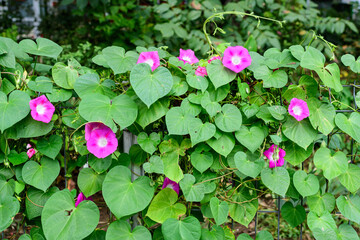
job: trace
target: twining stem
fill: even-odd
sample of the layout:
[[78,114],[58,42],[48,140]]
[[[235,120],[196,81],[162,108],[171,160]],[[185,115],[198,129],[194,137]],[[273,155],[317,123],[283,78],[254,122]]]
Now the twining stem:
[[[224,12],[216,13],[206,19],[203,25],[203,31],[207,42],[208,42],[210,49],[210,50],[214,50],[218,55],[221,55],[219,51],[213,46],[208,33],[207,32],[206,28],[206,24],[211,21],[215,22],[211,19],[216,18],[218,18],[223,19],[223,15],[234,15],[247,16],[252,17],[258,20],[258,25],[260,24],[260,20],[264,20],[276,22],[277,23],[282,27],[282,24],[286,22],[284,21],[280,21],[273,19],[256,15],[255,15],[252,13],[248,13],[236,11],[226,11]],[[215,34],[217,30],[222,30],[216,26],[215,32]]]

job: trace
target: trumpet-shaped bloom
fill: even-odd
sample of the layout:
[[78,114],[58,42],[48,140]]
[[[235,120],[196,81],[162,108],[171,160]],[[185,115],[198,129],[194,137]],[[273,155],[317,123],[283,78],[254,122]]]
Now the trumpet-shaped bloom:
[[100,122],[90,122],[85,125],[85,140],[88,141],[90,139],[92,131],[97,129],[104,128],[108,128],[107,126]]
[[269,168],[273,168],[283,166],[284,162],[284,158],[286,154],[286,152],[282,149],[278,147],[279,146],[273,144],[268,150],[264,151],[264,155],[269,161]]
[[27,154],[29,158],[30,159],[36,152],[36,150],[32,148],[30,148],[29,150],[28,148]]
[[41,95],[41,96],[30,101],[29,103],[31,111],[31,116],[32,116],[34,120],[43,122],[48,123],[51,121],[55,108],[48,100],[45,95]]
[[173,189],[179,196],[179,189],[180,191],[179,184],[173,181],[166,177],[164,180],[164,182],[162,188],[162,189],[166,188],[170,188]]
[[78,194],[75,204],[75,208],[76,207],[80,204],[80,202],[87,200],[93,201],[93,200],[91,196],[87,198],[85,196],[81,191],[80,194]]
[[195,55],[194,51],[190,49],[186,50],[180,49],[180,54],[178,58],[180,60],[184,62],[185,63],[193,64],[199,62],[198,58]]
[[146,63],[150,66],[152,71],[153,71],[158,67],[160,66],[160,59],[157,51],[151,51],[149,52],[144,52],[140,53],[140,55],[138,59],[137,64],[142,63]]
[[198,67],[195,72],[195,75],[204,77],[205,75],[206,77],[207,73],[206,67],[204,67],[198,66]]
[[230,46],[224,51],[224,55],[222,61],[223,65],[229,69],[237,73],[241,72],[242,70],[251,65],[251,61],[252,61],[251,57],[247,49],[241,46],[236,46],[234,47]]
[[310,115],[309,110],[309,109],[306,102],[303,100],[295,98],[293,98],[290,103],[288,110],[290,115],[294,117],[297,121],[300,121],[306,118]]
[[212,56],[208,61],[208,63],[210,63],[215,60],[221,60],[221,57],[219,56]]
[[106,127],[99,128],[92,131],[90,137],[87,142],[87,148],[89,152],[96,156],[98,158],[104,158],[108,156],[113,153],[117,149],[118,145],[118,141],[115,134],[109,127],[105,126]]

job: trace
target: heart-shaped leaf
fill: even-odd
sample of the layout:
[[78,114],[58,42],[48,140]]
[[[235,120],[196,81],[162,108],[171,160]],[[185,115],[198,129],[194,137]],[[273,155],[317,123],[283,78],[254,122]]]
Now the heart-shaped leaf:
[[329,180],[333,179],[341,174],[346,172],[348,168],[348,163],[347,159],[346,154],[340,151],[339,151],[332,155],[330,149],[326,148],[327,147],[323,147],[319,149],[318,149],[314,156],[314,163],[316,167],[323,170],[324,172],[324,176]]
[[231,152],[235,145],[235,141],[234,137],[232,133],[224,133],[218,138],[216,138],[214,137],[205,142],[218,153],[226,157],[227,157],[230,152]]
[[138,117],[136,121],[143,129],[151,123],[159,119],[165,115],[169,109],[168,109],[170,102],[168,98],[163,98],[157,101],[148,108],[140,99],[136,98],[135,100],[137,105],[138,105],[139,110]]
[[62,113],[62,117],[61,118],[63,123],[67,126],[71,128],[76,129],[80,127],[86,123],[87,121],[81,117],[78,111],[74,111],[73,109],[64,109]]
[[198,118],[194,118],[192,119],[191,119],[188,125],[189,132],[192,144],[192,146],[196,145],[197,143],[204,142],[208,140],[212,137],[213,137],[216,131],[216,128],[214,124],[207,122],[203,124],[201,120]]
[[56,157],[59,153],[62,147],[63,141],[60,135],[53,135],[48,139],[43,138],[39,139],[39,140],[36,146],[38,151],[46,156],[50,158],[55,159]]
[[194,74],[190,74],[186,75],[186,80],[189,85],[194,88],[197,89],[201,90],[203,93],[208,87],[209,83],[206,77],[200,76],[198,76]]
[[194,116],[186,112],[180,107],[172,107],[166,114],[165,119],[167,128],[169,132],[169,134],[174,135],[184,135],[189,134],[189,123],[194,117]]
[[151,240],[151,234],[148,229],[143,226],[138,226],[131,230],[131,227],[129,223],[125,221],[121,220],[118,220],[111,223],[106,233],[106,239],[112,240],[111,239],[132,240]]
[[340,183],[347,188],[350,192],[355,193],[360,187],[360,167],[357,167],[359,166],[353,164],[349,164],[347,171],[340,175],[339,178]]
[[117,218],[120,218],[126,216],[131,215],[137,212],[141,211],[147,207],[151,200],[154,194],[154,190],[150,183],[151,180],[146,176],[142,176],[138,178],[133,182],[131,180],[131,171],[127,168],[123,166],[116,166],[110,170],[107,174],[103,183],[103,196],[108,206]]
[[41,165],[34,161],[30,161],[26,162],[22,169],[22,176],[25,182],[26,183],[37,188],[42,190],[45,192],[50,186],[57,177],[59,174],[60,170],[60,166],[58,161],[57,160],[53,160],[46,157],[43,157],[40,162]]
[[276,106],[272,106],[268,107],[268,110],[269,112],[272,116],[273,117],[278,120],[283,120],[287,111],[286,110],[283,106],[275,105]]
[[7,99],[6,93],[0,92],[0,129],[2,132],[6,129],[12,126],[16,123],[23,119],[27,116],[30,111],[29,102],[30,102],[30,98],[28,94],[24,92],[17,90],[16,90],[9,94],[9,99]]
[[317,177],[315,175],[311,174],[308,175],[305,171],[299,170],[297,171],[296,171],[293,177],[293,182],[296,189],[303,197],[309,196],[313,195],[317,193],[319,189],[319,181]]
[[130,74],[130,82],[136,94],[142,101],[142,102],[146,104],[148,108],[159,99],[167,95],[171,91],[173,84],[173,79],[171,74],[169,70],[163,67],[159,67],[152,72],[150,66],[145,63],[141,63],[143,64],[138,64],[133,67]]
[[270,69],[266,66],[262,65],[254,71],[254,77],[259,80],[263,80],[264,88],[272,88],[270,87],[276,88],[280,88],[284,87],[287,83],[288,81],[288,77],[287,73],[283,70],[276,70],[274,71]]
[[201,229],[201,240],[225,240],[225,233],[223,229],[219,226],[213,225],[211,231],[208,230],[204,228]]
[[212,82],[216,89],[230,82],[235,79],[236,75],[236,73],[230,70],[224,66],[220,60],[215,60],[208,64],[207,67],[207,72],[211,82]]
[[350,220],[359,224],[360,224],[360,198],[358,195],[354,195],[346,196],[340,195],[336,200],[336,205],[340,211],[342,215]]
[[155,155],[154,155],[150,157],[149,162],[144,163],[143,166],[144,171],[148,173],[153,173],[164,174],[164,166],[163,162],[159,156]]
[[357,58],[357,61],[353,55],[349,54],[346,54],[341,57],[341,59],[342,63],[346,66],[350,67],[351,70],[356,73],[360,73],[360,57]]
[[167,219],[162,225],[161,229],[165,240],[182,240],[184,239],[199,240],[201,236],[201,227],[200,223],[196,218],[192,216],[188,216],[182,220],[179,220],[172,218]]
[[97,93],[95,94],[87,94],[82,100],[79,106],[79,111],[81,116],[88,121],[93,122],[101,122],[110,127],[113,131],[117,129],[116,128],[114,121],[119,124],[121,129],[123,129],[129,126],[136,120],[138,112],[137,106],[133,100],[127,95],[119,95],[112,100],[108,97]]
[[15,198],[11,196],[0,196],[0,217],[1,215],[0,222],[0,231],[3,231],[9,227],[13,221],[13,220],[15,216],[18,212],[20,208],[20,204],[18,200]]
[[235,164],[239,171],[245,175],[254,178],[256,178],[264,167],[265,163],[264,159],[262,157],[254,161],[249,160],[245,153],[240,151],[235,154],[234,157]]
[[90,201],[83,201],[75,208],[75,202],[73,197],[69,190],[65,189],[54,194],[47,200],[42,212],[41,221],[44,233],[47,240],[64,239],[82,239],[91,234],[98,224],[100,217],[99,210],[94,202]]
[[67,90],[62,88],[54,88],[52,92],[47,94],[46,95],[50,102],[62,102],[66,101],[70,99],[72,95],[72,91],[71,90]]
[[112,156],[110,155],[104,158],[98,158],[91,154],[90,154],[88,158],[88,162],[91,168],[95,170],[98,173],[102,173],[104,172],[111,166],[112,162]]
[[218,128],[222,131],[227,132],[233,132],[239,130],[242,123],[242,116],[239,109],[235,106],[231,104],[226,104],[222,106],[221,112],[218,113],[215,117],[215,123]]
[[290,177],[288,171],[283,167],[275,167],[274,169],[266,168],[261,171],[261,179],[265,186],[266,186],[272,191],[282,196],[284,196],[287,191],[290,184]]
[[360,133],[358,130],[360,127],[360,114],[356,112],[353,112],[348,119],[344,114],[340,113],[338,113],[335,118],[335,122],[338,127],[343,131],[349,135],[358,142],[360,142]]
[[46,123],[39,121],[34,120],[30,114],[26,118],[16,124],[6,131],[7,133],[7,138],[10,139],[28,138],[32,138],[41,136],[45,135],[50,132],[53,128],[54,123],[52,120],[50,123]]
[[11,150],[10,154],[8,155],[8,159],[14,166],[19,165],[25,162],[29,159],[26,153],[26,152],[17,153],[15,150]]
[[319,130],[319,131],[325,135],[327,135],[332,131],[335,126],[335,122],[334,121],[336,113],[333,105],[329,103],[323,103],[318,100],[319,99],[313,98],[309,98],[307,101],[307,106],[308,104],[310,114],[309,118],[311,123],[314,128]]
[[325,193],[324,195],[320,195],[320,192],[319,192],[315,195],[314,195],[307,197],[307,203],[311,211],[315,213],[320,216],[323,212],[327,211],[328,212],[332,212],[335,206],[335,197],[330,193]]
[[20,48],[27,53],[35,55],[44,56],[56,59],[59,55],[62,52],[63,48],[54,42],[48,39],[44,38],[36,38],[36,44],[33,40],[29,39],[26,39],[22,40],[19,44]]
[[254,126],[250,128],[249,128],[245,126],[241,126],[240,130],[235,133],[236,138],[239,142],[253,153],[260,147],[264,140],[265,136],[264,132],[261,128]]
[[136,63],[136,62],[138,58],[138,54],[134,52],[127,52],[125,55],[125,51],[122,47],[112,46],[111,47],[107,47],[102,50],[102,54],[101,54],[106,62],[109,66],[114,72],[114,74],[119,74],[124,73],[131,70]]
[[306,218],[306,212],[303,206],[299,205],[298,204],[295,208],[291,202],[286,202],[281,208],[281,215],[284,219],[287,222],[294,228],[301,224]]
[[48,78],[43,76],[40,76],[36,78],[35,81],[30,81],[28,82],[28,86],[31,90],[39,92],[48,93],[52,93],[53,85],[53,84],[52,80]]
[[336,229],[336,224],[332,216],[329,212],[324,212],[320,215],[318,215],[315,213],[311,211],[307,214],[307,223],[311,231],[313,231],[318,228],[318,229],[322,229],[323,231],[327,229],[334,230],[334,232],[337,228]]
[[88,197],[94,194],[102,189],[102,185],[106,175],[106,173],[99,174],[94,171],[93,169],[89,168],[82,168],[78,176],[78,184],[79,188],[83,194],[87,197]]
[[298,165],[304,161],[308,158],[309,158],[313,151],[313,145],[310,145],[306,150],[291,141],[287,141],[286,143],[285,141],[285,146],[286,156],[285,154],[284,160],[288,162],[294,166]]
[[220,225],[226,222],[228,217],[229,209],[227,202],[223,201],[224,202],[220,202],[218,198],[214,197],[210,199],[210,206],[211,212],[214,218],[217,225]]
[[55,193],[59,191],[60,190],[56,187],[52,187],[48,190],[45,192],[42,191],[32,187],[30,187],[27,192],[27,197],[25,201],[26,207],[26,214],[27,216],[30,220],[41,215],[43,208],[43,207],[49,198]]
[[202,184],[195,184],[195,180],[196,181],[194,176],[190,174],[185,174],[183,179],[179,182],[180,187],[185,197],[187,202],[200,202],[204,197],[204,185]]
[[149,137],[145,132],[142,132],[138,135],[137,140],[137,141],[141,148],[145,151],[150,154],[153,154],[157,149],[157,147],[160,143],[160,136],[158,133],[152,132]]
[[162,223],[169,218],[173,218],[177,219],[179,215],[183,215],[186,213],[186,209],[185,205],[175,202],[178,200],[178,196],[176,192],[172,189],[168,188],[165,188],[162,190],[155,196],[150,205],[147,212],[147,216],[153,220],[154,221],[160,223]]
[[330,63],[332,64],[328,64],[326,67],[319,69],[315,69],[315,71],[319,76],[322,81],[323,81],[324,85],[335,90],[337,92],[339,92],[343,90],[340,79],[340,71],[339,66],[335,63]]
[[74,86],[74,91],[78,94],[80,98],[82,98],[87,94],[99,93],[100,94],[105,95],[111,98],[115,97],[116,95],[112,90],[115,86],[115,85],[114,81],[108,79],[100,83],[100,79],[98,74],[88,73],[90,74],[86,74],[82,75],[76,79]]
[[73,66],[68,66],[63,63],[59,62],[53,66],[52,71],[52,75],[55,82],[59,87],[66,89],[73,89],[74,87],[75,82],[78,77],[78,73],[76,69],[73,68]]
[[213,159],[213,155],[209,152],[202,152],[196,149],[191,155],[190,157],[193,167],[201,173],[202,173],[212,166],[214,160]]
[[339,232],[337,234],[338,240],[359,240],[359,237],[357,233],[351,225],[345,223],[339,226]]
[[0,197],[4,196],[4,197],[8,196],[12,196],[14,194],[15,188],[15,183],[14,179],[10,179],[9,181],[6,181],[6,178],[4,176],[0,175]]
[[282,129],[282,130],[285,136],[306,150],[309,145],[314,141],[317,135],[317,131],[312,127],[309,121],[310,120],[305,119],[301,121],[297,121],[295,118],[291,117],[287,119],[287,121],[283,124]]
[[210,117],[214,117],[216,114],[221,112],[221,105],[217,102],[215,100],[211,99],[210,95],[208,91],[207,91],[202,95],[201,100],[201,106],[206,110]]

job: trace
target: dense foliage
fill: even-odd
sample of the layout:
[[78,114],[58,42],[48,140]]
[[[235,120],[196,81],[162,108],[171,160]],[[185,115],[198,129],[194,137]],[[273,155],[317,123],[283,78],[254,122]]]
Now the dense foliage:
[[[336,223],[332,214],[338,211],[346,218],[360,225],[360,169],[357,151],[360,140],[360,117],[356,105],[352,107],[352,92],[342,86],[347,81],[340,79],[340,63],[328,62],[322,52],[311,46],[293,45],[281,51],[271,47],[262,54],[257,53],[257,43],[251,36],[243,47],[229,44],[212,45],[206,33],[212,51],[208,58],[198,60],[191,50],[181,50],[174,56],[163,47],[138,47],[130,52],[116,46],[105,47],[92,60],[97,67],[93,69],[82,66],[73,58],[50,65],[42,63],[47,59],[57,59],[63,48],[48,39],[22,40],[19,44],[8,38],[0,38],[0,68],[1,72],[0,113],[0,190],[0,232],[9,227],[17,213],[21,211],[27,224],[39,226],[21,239],[102,239],[203,239],[236,239],[227,223],[232,220],[247,227],[254,218],[262,195],[284,196],[285,202],[281,207],[281,216],[294,228],[305,222],[316,239],[359,239],[351,225]],[[116,219],[112,221],[106,231],[95,230],[99,220],[99,210],[91,196],[100,194]],[[129,153],[125,153],[118,142],[127,131],[136,135],[138,144],[132,146]],[[340,58],[343,65],[355,73],[360,73],[360,61],[348,53]],[[76,180],[80,194],[64,188],[60,181],[65,177]],[[135,179],[131,165],[143,168],[146,174]],[[263,231],[258,234],[258,239],[273,239],[269,232]],[[134,222],[143,224],[132,229],[127,220]],[[354,110],[351,114],[335,112],[343,109]],[[251,239],[247,234],[241,234],[237,239]],[[356,151],[350,153],[350,144]]]

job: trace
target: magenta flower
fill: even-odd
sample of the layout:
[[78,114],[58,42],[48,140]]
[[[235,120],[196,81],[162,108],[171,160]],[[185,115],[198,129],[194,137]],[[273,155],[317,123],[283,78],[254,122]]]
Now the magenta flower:
[[140,55],[138,59],[137,64],[142,63],[146,63],[150,66],[152,71],[153,71],[158,67],[160,66],[160,59],[157,51],[152,51],[150,52],[144,52],[140,53]]
[[45,95],[41,95],[41,96],[30,101],[29,103],[31,111],[31,116],[32,116],[34,120],[43,122],[48,123],[51,121],[55,108],[48,100]]
[[36,150],[32,148],[30,148],[29,150],[28,148],[27,154],[29,158],[30,159],[36,152]]
[[210,63],[215,60],[221,60],[221,57],[219,56],[212,56],[208,61],[208,63]]
[[306,118],[310,115],[309,110],[309,109],[306,102],[303,100],[295,98],[292,98],[288,109],[290,115],[294,117],[297,121],[300,121]]
[[204,77],[205,75],[206,77],[207,73],[206,67],[204,67],[198,66],[198,67],[195,72],[195,75]]
[[97,129],[104,128],[108,128],[107,126],[100,122],[90,122],[85,125],[85,140],[88,141],[90,139],[92,131]]
[[115,134],[109,127],[105,126],[106,127],[99,128],[92,131],[89,139],[87,142],[87,148],[89,152],[96,156],[98,158],[104,158],[108,156],[113,153],[117,149],[118,145],[118,141]]
[[241,46],[237,46],[233,47],[229,46],[224,52],[224,54],[222,62],[224,66],[233,71],[237,73],[241,72],[242,70],[251,65],[251,61],[252,61],[251,57],[247,49]]
[[28,149],[32,148],[32,145],[28,143],[26,146],[26,149]]
[[284,158],[286,154],[286,152],[282,149],[278,147],[279,146],[273,144],[268,150],[264,151],[264,155],[269,161],[269,168],[273,168],[283,166],[284,162]]
[[180,191],[179,184],[173,181],[166,177],[164,180],[164,182],[162,188],[162,189],[166,188],[170,188],[173,189],[179,196],[179,189]]
[[194,51],[190,49],[186,50],[180,49],[180,54],[178,58],[178,59],[182,61],[186,64],[186,63],[193,64],[199,62],[198,58],[195,55]]
[[76,207],[80,204],[80,202],[87,200],[93,201],[93,200],[91,196],[87,198],[85,196],[81,191],[80,194],[78,194],[75,204],[75,208]]

